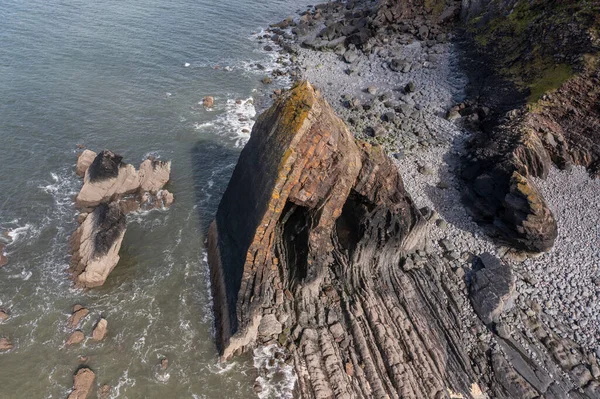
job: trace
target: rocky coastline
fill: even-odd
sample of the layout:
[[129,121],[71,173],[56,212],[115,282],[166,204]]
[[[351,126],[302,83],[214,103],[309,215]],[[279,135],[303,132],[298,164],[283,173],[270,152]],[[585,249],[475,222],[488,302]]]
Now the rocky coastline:
[[[539,70],[532,70],[527,82],[515,82],[502,68],[503,57],[470,71],[468,57],[489,58],[501,25],[484,44],[481,37],[487,22],[508,14],[509,20],[537,16],[544,5],[527,6],[518,1],[504,1],[491,8],[485,1],[410,2],[388,1],[373,3],[356,1],[321,4],[272,26],[263,39],[277,45],[292,63],[278,72],[301,82],[289,92],[274,91],[275,105],[260,118],[238,163],[238,169],[268,163],[263,168],[278,167],[257,177],[234,173],[227,192],[242,190],[256,192],[255,207],[242,210],[225,193],[208,239],[219,347],[224,359],[244,352],[256,345],[278,345],[285,348],[298,376],[297,396],[310,398],[345,397],[599,398],[600,375],[597,319],[593,318],[597,288],[597,230],[577,231],[576,239],[569,239],[570,232],[590,198],[578,198],[574,207],[567,206],[576,194],[595,191],[597,111],[589,107],[596,99],[597,66],[591,53],[598,51],[597,37],[590,38],[565,58],[578,72],[540,94]],[[354,185],[350,195],[338,196],[333,184],[330,199],[318,196],[323,184],[309,168],[343,161],[353,153],[338,139],[328,141],[327,151],[307,152],[304,129],[321,132],[320,123],[343,130],[335,116],[320,116],[328,102],[360,146],[376,149],[382,156],[361,156],[362,165],[373,165],[367,192],[379,193],[396,172],[402,184],[399,192],[419,222],[398,229],[395,238],[388,228],[377,230],[379,207],[398,207],[384,201],[369,205],[364,192],[357,206]],[[296,113],[309,113],[306,122],[290,125],[276,116],[305,96]],[[595,22],[583,17],[572,31],[589,29]],[[244,215],[243,228],[229,225],[232,215]],[[539,33],[540,18],[527,21],[530,31]],[[296,139],[277,140],[280,131],[293,131]],[[525,68],[531,48],[518,48]],[[543,52],[560,51],[560,45],[552,41]],[[336,168],[324,167],[346,187]],[[558,184],[568,185],[558,194],[547,189]],[[561,254],[582,251],[576,261]],[[570,168],[572,164],[584,166],[590,175]],[[328,215],[333,202],[342,209]],[[585,3],[580,10],[584,17],[590,12]],[[543,272],[551,269],[554,284]],[[465,53],[465,43],[477,49]],[[386,253],[389,239],[394,250]],[[293,172],[304,164],[301,175]],[[417,309],[429,310],[417,317]],[[269,130],[274,137],[261,137]],[[573,270],[574,262],[585,263]]]

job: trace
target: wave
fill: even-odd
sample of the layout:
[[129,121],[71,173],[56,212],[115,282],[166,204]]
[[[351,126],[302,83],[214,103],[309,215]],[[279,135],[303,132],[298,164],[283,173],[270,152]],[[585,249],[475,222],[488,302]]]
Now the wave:
[[275,398],[288,399],[292,399],[295,385],[297,381],[297,376],[293,367],[285,361],[288,355],[282,348],[277,345],[270,345],[256,348],[253,352],[253,362],[254,366],[258,371],[259,375],[256,379],[256,383],[261,389],[258,395],[260,399]]

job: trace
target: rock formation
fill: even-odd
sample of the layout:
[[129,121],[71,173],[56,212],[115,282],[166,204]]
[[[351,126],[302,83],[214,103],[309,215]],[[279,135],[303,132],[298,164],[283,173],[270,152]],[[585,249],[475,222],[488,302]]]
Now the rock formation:
[[92,391],[95,378],[95,373],[90,369],[86,367],[81,367],[74,376],[73,391],[69,394],[68,399],[85,399],[89,396],[91,391]]
[[107,333],[107,331],[108,323],[106,319],[102,318],[100,318],[100,319],[96,324],[93,330],[92,336],[93,340],[98,341],[102,341],[105,337]]
[[71,238],[71,249],[72,255],[71,272],[77,286],[89,288],[102,285],[119,260],[119,252],[126,229],[126,214],[141,208],[145,210],[156,208],[169,207],[173,202],[173,195],[162,187],[170,180],[170,163],[152,159],[145,159],[137,170],[131,165],[122,162],[122,157],[107,150],[97,154],[86,149],[79,156],[76,167],[77,174],[84,177],[84,184],[76,199],[76,203],[82,211],[78,218],[79,226]]
[[479,258],[469,285],[471,303],[475,311],[484,323],[488,324],[499,321],[499,316],[513,307],[515,299],[515,280],[510,267],[489,253],[483,253]]
[[72,308],[72,313],[68,320],[68,326],[71,328],[76,328],[79,324],[83,318],[84,318],[89,314],[89,310],[86,308],[80,305],[74,305],[73,310]]
[[81,343],[85,338],[85,337],[84,333],[80,330],[76,330],[70,335],[65,344],[66,344],[67,346],[74,345]]
[[[287,349],[298,376],[297,395],[304,398],[555,398],[599,398],[599,381],[591,372],[598,363],[573,342],[562,339],[543,325],[535,312],[511,309],[513,278],[506,266],[484,254],[471,279],[471,295],[488,327],[476,318],[468,304],[467,287],[460,273],[447,273],[446,258],[420,250],[428,234],[425,219],[413,203],[394,164],[380,148],[353,139],[344,124],[310,84],[303,81],[277,99],[274,105],[259,117],[223,197],[207,239],[214,303],[217,345],[224,360],[262,344],[277,344]],[[521,319],[522,328],[508,329],[502,322],[507,315]],[[521,202],[517,194],[506,202]],[[515,175],[516,185],[524,183]]]

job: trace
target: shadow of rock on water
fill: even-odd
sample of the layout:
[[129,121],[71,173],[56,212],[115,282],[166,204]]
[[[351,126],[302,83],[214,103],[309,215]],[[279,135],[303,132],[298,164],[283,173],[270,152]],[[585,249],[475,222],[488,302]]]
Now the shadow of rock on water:
[[191,151],[191,157],[193,172],[194,186],[194,190],[196,198],[196,205],[202,232],[206,232],[210,224],[214,218],[221,198],[227,186],[240,154],[240,150],[226,146],[222,144],[209,139],[205,139],[197,142]]

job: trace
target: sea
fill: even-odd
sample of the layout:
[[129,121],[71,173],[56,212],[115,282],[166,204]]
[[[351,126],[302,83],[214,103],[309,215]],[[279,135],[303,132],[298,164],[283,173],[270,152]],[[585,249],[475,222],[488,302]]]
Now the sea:
[[[309,0],[0,0],[0,239],[9,263],[0,269],[0,308],[10,313],[10,319],[0,323],[0,337],[9,338],[15,348],[0,354],[0,398],[66,398],[72,389],[74,373],[85,364],[96,373],[93,399],[99,386],[110,385],[109,398],[292,398],[295,378],[290,365],[274,360],[276,348],[266,347],[222,364],[215,347],[209,273],[204,245],[205,234],[258,113],[268,106],[273,89],[291,84],[286,77],[276,78],[271,86],[260,81],[284,61],[277,52],[265,50],[264,28],[309,6]],[[81,146],[96,151],[108,149],[123,156],[124,161],[136,166],[149,156],[172,161],[171,180],[166,188],[176,196],[172,209],[130,214],[118,265],[102,287],[86,290],[74,288],[69,276],[69,238],[77,226],[77,212],[73,200],[83,182],[75,174],[75,162]],[[81,345],[64,345],[71,332],[66,323],[76,303],[90,310],[81,327],[87,338]],[[101,343],[90,340],[92,327],[101,316],[108,320],[108,335]],[[214,108],[207,109],[201,105],[204,96],[214,96]],[[162,371],[160,361],[167,357],[170,366]]]

